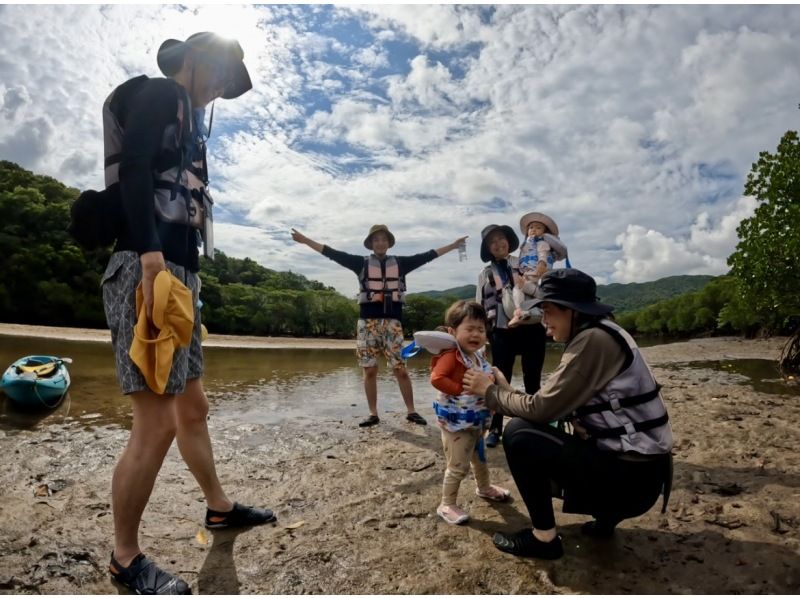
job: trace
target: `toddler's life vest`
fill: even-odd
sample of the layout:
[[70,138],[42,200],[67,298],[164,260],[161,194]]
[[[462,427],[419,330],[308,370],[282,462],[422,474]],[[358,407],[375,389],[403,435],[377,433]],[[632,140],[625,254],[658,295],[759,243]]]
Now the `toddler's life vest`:
[[[433,403],[433,408],[440,426],[452,432],[473,428],[486,429],[491,419],[491,413],[486,406],[482,398],[465,392],[457,396],[447,394],[439,390],[437,399]],[[456,344],[455,352],[466,369],[475,369],[487,374],[492,374],[492,368],[482,351],[474,353],[471,357],[466,356]]]
[[400,275],[399,264],[395,256],[388,256],[381,261],[374,253],[364,259],[364,266],[359,277],[360,284],[359,303],[363,304],[375,301],[386,301],[388,296],[393,302],[404,302],[406,289],[405,278]]
[[626,359],[619,373],[586,404],[574,411],[576,419],[596,441],[599,448],[620,453],[632,451],[647,455],[667,454],[672,450],[673,438],[666,407],[660,392],[660,388],[634,340],[626,331],[610,320],[602,320],[597,326],[610,334],[625,351]]
[[539,259],[536,246],[539,241],[543,241],[547,243],[550,248],[548,254],[548,267],[552,267],[555,262],[566,259],[567,267],[571,268],[566,245],[561,241],[559,237],[549,233],[544,233],[543,235],[535,237],[526,237],[520,248],[519,263],[520,268],[524,268],[535,269]]

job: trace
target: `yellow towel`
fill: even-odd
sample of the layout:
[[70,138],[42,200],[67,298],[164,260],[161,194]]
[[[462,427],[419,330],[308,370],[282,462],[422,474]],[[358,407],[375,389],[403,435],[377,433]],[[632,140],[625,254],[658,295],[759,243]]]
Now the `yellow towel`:
[[157,275],[154,281],[154,298],[152,322],[148,320],[140,282],[136,292],[136,305],[138,320],[134,328],[134,338],[129,351],[130,356],[142,373],[149,388],[158,394],[164,394],[171,369],[174,352],[180,347],[188,347],[191,341],[194,322],[194,308],[191,291],[168,271],[164,270]]

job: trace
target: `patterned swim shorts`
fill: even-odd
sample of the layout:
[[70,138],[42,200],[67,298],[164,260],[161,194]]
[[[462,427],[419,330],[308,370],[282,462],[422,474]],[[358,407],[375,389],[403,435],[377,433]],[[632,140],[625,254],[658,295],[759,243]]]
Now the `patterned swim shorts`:
[[404,365],[404,361],[401,356],[401,351],[403,340],[403,331],[401,322],[396,319],[373,319],[359,319],[357,325],[357,347],[356,352],[360,367],[373,367],[378,365],[377,358],[380,354],[384,355],[390,367],[394,368]]
[[[141,372],[131,359],[128,353],[132,343],[134,327],[138,317],[136,310],[136,289],[141,280],[141,265],[138,253],[131,251],[120,251],[112,254],[101,281],[104,307],[108,326],[111,332],[118,379],[122,392],[128,394],[149,389]],[[189,348],[180,348],[175,352],[165,394],[179,394],[185,391],[186,380],[202,377],[203,372],[203,358],[201,344],[200,314],[197,304],[200,287],[200,281],[197,273],[186,271],[184,267],[166,261],[167,269],[187,286],[192,292],[194,307],[194,328],[191,342]]]

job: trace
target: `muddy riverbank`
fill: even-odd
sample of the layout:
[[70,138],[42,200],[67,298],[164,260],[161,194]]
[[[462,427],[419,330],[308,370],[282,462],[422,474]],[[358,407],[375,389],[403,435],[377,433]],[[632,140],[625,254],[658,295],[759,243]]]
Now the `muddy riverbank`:
[[[501,447],[489,452],[493,480],[512,489],[516,500],[506,505],[491,505],[474,496],[474,483],[466,480],[460,492],[473,520],[465,527],[449,527],[434,516],[444,464],[437,428],[405,424],[397,397],[380,398],[382,408],[395,407],[376,428],[361,431],[352,420],[325,419],[270,425],[235,420],[212,411],[210,422],[220,477],[232,497],[244,503],[270,506],[278,513],[278,524],[239,533],[205,531],[201,525],[204,507],[201,494],[174,446],[168,455],[142,524],[142,545],[146,553],[180,574],[201,593],[441,593],[798,593],[800,589],[800,396],[796,387],[766,391],[724,364],[777,358],[784,339],[744,340],[724,337],[651,347],[644,350],[664,388],[675,432],[675,487],[666,516],[655,510],[642,517],[624,522],[613,540],[584,539],[578,530],[585,517],[556,514],[568,553],[556,563],[519,559],[495,551],[490,540],[494,531],[525,526],[526,513],[507,468]],[[7,593],[117,593],[105,572],[111,545],[110,481],[115,461],[128,436],[122,427],[43,422],[37,429],[0,432],[0,452],[6,457],[0,476],[0,591]],[[414,388],[421,401],[427,388]]]

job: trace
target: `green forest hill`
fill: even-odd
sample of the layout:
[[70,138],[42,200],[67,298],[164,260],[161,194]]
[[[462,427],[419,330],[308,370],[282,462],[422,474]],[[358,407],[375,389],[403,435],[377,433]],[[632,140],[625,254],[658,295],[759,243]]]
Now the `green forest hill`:
[[[800,313],[800,268],[796,267],[800,246],[800,148],[796,132],[788,131],[774,154],[762,152],[748,177],[744,192],[760,201],[754,216],[740,223],[738,247],[728,260],[732,272],[723,277],[675,276],[648,283],[604,285],[598,288],[598,296],[616,307],[620,323],[633,332],[690,336],[701,334],[795,331]],[[0,322],[105,328],[99,283],[111,249],[86,252],[76,245],[67,231],[70,207],[79,192],[47,176],[37,175],[9,161],[0,161],[0,303]],[[203,318],[210,332],[257,335],[318,336],[353,338],[358,309],[354,299],[296,273],[270,270],[249,259],[235,259],[217,251],[215,261],[201,259]],[[442,322],[444,310],[456,298],[474,298],[474,284],[459,288],[408,295],[404,315],[405,333],[434,328]]]
[[[705,275],[682,275],[666,277],[652,282],[636,283],[614,283],[607,285],[597,285],[597,295],[600,300],[614,306],[616,314],[634,311],[663,300],[672,298],[679,295],[700,290],[716,277]],[[440,291],[431,291],[423,292],[416,294],[435,299],[471,299],[475,297],[476,285],[465,285]]]

